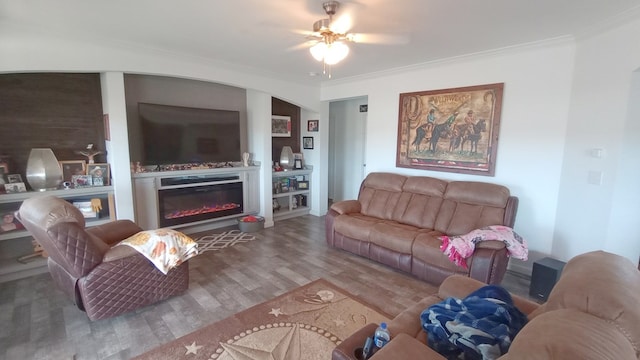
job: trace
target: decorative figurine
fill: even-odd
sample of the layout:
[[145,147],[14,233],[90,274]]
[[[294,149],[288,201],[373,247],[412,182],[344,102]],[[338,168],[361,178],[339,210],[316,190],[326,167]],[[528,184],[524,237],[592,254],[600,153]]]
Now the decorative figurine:
[[86,148],[86,150],[83,150],[75,151],[76,154],[79,154],[87,157],[87,161],[89,165],[95,163],[94,158],[95,156],[103,153],[102,151],[96,150],[93,149],[94,144],[88,144]]

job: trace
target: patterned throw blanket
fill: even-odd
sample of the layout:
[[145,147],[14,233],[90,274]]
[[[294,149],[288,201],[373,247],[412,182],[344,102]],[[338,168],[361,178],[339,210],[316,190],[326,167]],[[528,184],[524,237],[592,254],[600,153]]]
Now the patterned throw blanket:
[[442,302],[431,306],[422,312],[421,317],[422,327],[427,333],[429,346],[448,359],[486,360],[495,359],[506,353],[515,336],[526,323],[527,319],[525,315],[513,305],[511,296],[504,288],[494,285],[489,285],[476,290],[464,299],[448,298]]
[[164,228],[155,230],[141,231],[122,241],[118,245],[124,245],[132,247],[153,263],[155,267],[165,275],[172,269],[198,254],[198,246],[196,242],[188,236],[180,232],[171,229]]
[[442,243],[440,248],[446,256],[447,255],[452,262],[466,269],[468,268],[466,261],[474,252],[476,243],[482,241],[493,240],[502,241],[506,246],[509,256],[522,260],[527,260],[528,256],[528,249],[526,240],[519,235],[510,227],[499,225],[493,225],[471,231],[467,234],[458,236],[439,236]]

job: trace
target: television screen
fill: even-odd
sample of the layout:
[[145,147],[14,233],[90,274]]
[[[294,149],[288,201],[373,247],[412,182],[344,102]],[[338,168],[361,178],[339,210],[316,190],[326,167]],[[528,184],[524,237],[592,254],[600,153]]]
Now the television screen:
[[241,139],[240,116],[239,111],[218,110],[143,103],[138,103],[138,112],[140,121],[142,140],[142,165],[156,165],[219,162],[240,161],[241,155]]

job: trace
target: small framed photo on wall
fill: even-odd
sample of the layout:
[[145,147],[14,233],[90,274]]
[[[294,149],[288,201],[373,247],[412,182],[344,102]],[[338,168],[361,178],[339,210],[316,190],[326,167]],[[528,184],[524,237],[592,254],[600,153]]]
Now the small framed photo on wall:
[[314,149],[314,138],[312,137],[303,137],[303,149]]
[[308,132],[318,132],[319,130],[319,120],[308,120]]

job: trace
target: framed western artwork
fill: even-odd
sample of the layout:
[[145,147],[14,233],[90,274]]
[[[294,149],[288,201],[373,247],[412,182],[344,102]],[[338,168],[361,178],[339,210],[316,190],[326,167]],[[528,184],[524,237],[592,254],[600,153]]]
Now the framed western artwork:
[[396,166],[409,168],[493,176],[495,172],[495,165],[498,142],[498,136],[504,83],[484,85],[400,94]]
[[272,115],[272,122],[271,127],[272,137],[291,137],[291,116],[286,116]]

